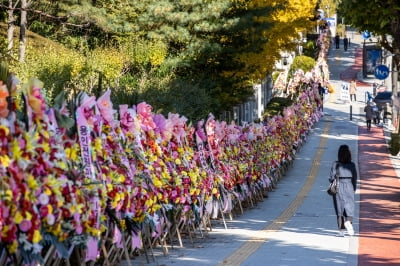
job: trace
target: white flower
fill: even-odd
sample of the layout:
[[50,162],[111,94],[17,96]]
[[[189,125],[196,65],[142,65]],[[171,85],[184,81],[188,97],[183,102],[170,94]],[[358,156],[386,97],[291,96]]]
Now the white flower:
[[55,221],[55,218],[53,214],[48,214],[46,217],[46,218],[48,225],[53,225]]
[[39,203],[42,205],[47,205],[49,201],[49,198],[47,194],[43,193],[41,193],[39,197]]

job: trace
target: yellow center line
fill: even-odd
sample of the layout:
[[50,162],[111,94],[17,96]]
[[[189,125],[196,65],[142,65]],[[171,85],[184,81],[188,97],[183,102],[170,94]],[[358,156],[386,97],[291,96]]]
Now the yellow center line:
[[290,204],[272,223],[267,226],[258,232],[258,237],[254,237],[247,241],[238,249],[233,253],[222,261],[219,265],[239,265],[245,261],[249,257],[263,244],[268,241],[268,237],[266,236],[268,233],[275,232],[281,229],[287,222],[296,212],[299,207],[301,206],[312,187],[316,179],[320,164],[321,159],[326,145],[327,139],[327,135],[330,129],[331,121],[327,121],[326,125],[323,131],[317,152],[314,158],[313,163],[306,181],[304,185],[293,201]]

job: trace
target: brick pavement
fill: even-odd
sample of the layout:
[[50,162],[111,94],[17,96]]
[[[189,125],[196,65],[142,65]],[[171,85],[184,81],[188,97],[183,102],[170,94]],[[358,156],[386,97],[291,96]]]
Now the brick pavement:
[[360,214],[359,219],[360,223],[359,244],[359,256],[358,260],[360,266],[371,265],[400,265],[400,184],[399,179],[394,169],[388,153],[389,153],[382,128],[373,127],[371,131],[367,131],[365,126],[360,126],[358,143],[359,147],[359,168],[361,180]]

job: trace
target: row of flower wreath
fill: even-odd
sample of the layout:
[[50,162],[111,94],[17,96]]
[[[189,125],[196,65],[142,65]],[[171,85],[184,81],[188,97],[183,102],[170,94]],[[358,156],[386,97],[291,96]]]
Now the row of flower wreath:
[[[150,222],[156,227],[155,232],[159,234],[161,225],[168,222],[171,210],[181,210],[184,217],[201,217],[205,211],[205,205],[211,198],[220,198],[221,188],[232,192],[237,186],[253,184],[258,182],[267,183],[270,171],[286,160],[290,160],[293,147],[320,117],[319,107],[321,103],[313,79],[299,72],[297,76],[297,88],[303,88],[294,105],[285,109],[283,114],[271,118],[263,124],[252,123],[242,126],[215,120],[211,113],[206,121],[200,121],[194,126],[189,125],[185,117],[171,113],[166,117],[152,112],[152,107],[144,102],[130,108],[125,105],[119,106],[119,121],[110,101],[110,90],[97,99],[81,93],[76,101],[80,104],[75,113],[77,134],[70,136],[64,128],[57,126],[60,118],[71,117],[65,106],[48,107],[41,92],[43,83],[32,79],[23,90],[23,99],[27,115],[25,119],[17,118],[19,104],[14,101],[18,99],[15,83],[10,88],[2,84],[0,91],[0,245],[7,248],[9,253],[20,251],[25,262],[42,261],[42,248],[53,243],[62,257],[67,257],[74,246],[81,244],[88,246],[86,260],[95,260],[98,250],[98,240],[110,221],[117,223],[115,241],[120,245],[120,232],[133,234],[133,245],[141,246],[140,229],[144,221]],[[9,107],[8,95],[13,99]]]

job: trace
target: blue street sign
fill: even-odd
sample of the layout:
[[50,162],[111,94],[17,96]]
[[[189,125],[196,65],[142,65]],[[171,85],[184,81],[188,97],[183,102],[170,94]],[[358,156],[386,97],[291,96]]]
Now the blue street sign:
[[362,35],[363,39],[367,39],[371,37],[371,33],[370,35],[369,30],[368,32],[367,30],[363,32]]
[[377,79],[382,80],[386,79],[389,75],[389,71],[390,72],[388,67],[384,65],[378,65],[374,70],[374,74]]

